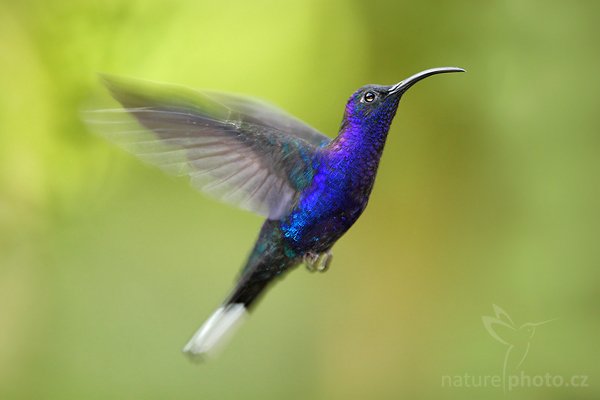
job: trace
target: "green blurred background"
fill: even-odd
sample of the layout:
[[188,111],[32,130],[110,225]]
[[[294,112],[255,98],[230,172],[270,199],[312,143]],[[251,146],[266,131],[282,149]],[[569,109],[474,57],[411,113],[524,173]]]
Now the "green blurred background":
[[[600,101],[599,2],[587,1],[261,1],[0,1],[0,399],[402,399],[599,399],[599,307]],[[363,217],[335,247],[332,269],[322,276],[299,269],[274,288],[219,358],[205,365],[193,365],[179,353],[184,342],[226,295],[258,232],[262,218],[212,201],[194,191],[182,180],[170,178],[89,133],[78,117],[81,109],[114,104],[98,84],[97,71],[254,95],[273,101],[331,136],[336,134],[345,101],[355,89],[367,83],[393,83],[423,69],[447,64],[467,68],[468,74],[438,76],[422,82],[405,96],[391,131],[370,205]],[[558,318],[537,330],[522,369],[526,374],[588,375],[587,387],[518,388],[505,395],[500,388],[442,387],[443,375],[500,375],[506,348],[487,333],[480,317],[493,314],[493,303],[504,308],[516,324]]]

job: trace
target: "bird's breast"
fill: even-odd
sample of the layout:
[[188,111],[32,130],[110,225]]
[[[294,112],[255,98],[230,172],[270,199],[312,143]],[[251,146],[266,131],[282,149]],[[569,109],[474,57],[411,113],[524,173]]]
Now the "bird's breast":
[[281,230],[290,249],[299,254],[309,251],[316,252],[323,252],[327,250],[355,223],[366,207],[372,186],[372,181],[362,176],[354,174],[347,166],[329,164],[318,170],[314,177],[311,185],[301,193],[297,205],[286,218],[281,221]]

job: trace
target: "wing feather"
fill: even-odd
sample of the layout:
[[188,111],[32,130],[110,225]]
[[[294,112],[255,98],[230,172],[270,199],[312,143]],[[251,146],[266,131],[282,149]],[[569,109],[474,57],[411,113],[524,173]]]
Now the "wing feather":
[[212,196],[274,219],[282,218],[292,208],[299,192],[311,182],[319,157],[319,149],[329,143],[329,139],[313,128],[273,106],[255,99],[213,92],[200,92],[177,86],[104,76],[104,82],[112,94],[125,108],[97,110],[88,113],[87,121],[98,128],[101,134],[146,162],[157,166],[171,174],[189,176],[192,186]]

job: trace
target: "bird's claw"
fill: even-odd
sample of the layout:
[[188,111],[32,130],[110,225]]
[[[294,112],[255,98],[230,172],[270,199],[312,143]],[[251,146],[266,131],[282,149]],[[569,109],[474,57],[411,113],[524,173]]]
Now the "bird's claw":
[[321,261],[317,269],[320,272],[326,272],[329,268],[331,264],[333,258],[333,254],[329,251],[321,255]]
[[323,253],[317,253],[311,252],[304,254],[303,261],[306,267],[309,272],[314,272],[316,271],[321,272],[325,272],[329,269],[332,259],[333,255],[330,251]]

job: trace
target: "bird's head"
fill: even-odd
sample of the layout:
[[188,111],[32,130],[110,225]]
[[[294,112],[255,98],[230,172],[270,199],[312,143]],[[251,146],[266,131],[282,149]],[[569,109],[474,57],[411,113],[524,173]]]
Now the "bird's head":
[[417,82],[425,78],[439,73],[460,72],[464,72],[464,69],[453,67],[440,67],[426,70],[411,76],[396,84],[387,86],[381,85],[366,85],[356,91],[349,99],[346,106],[343,123],[349,123],[355,126],[360,126],[380,130],[387,132],[395,114],[400,100],[404,93]]

